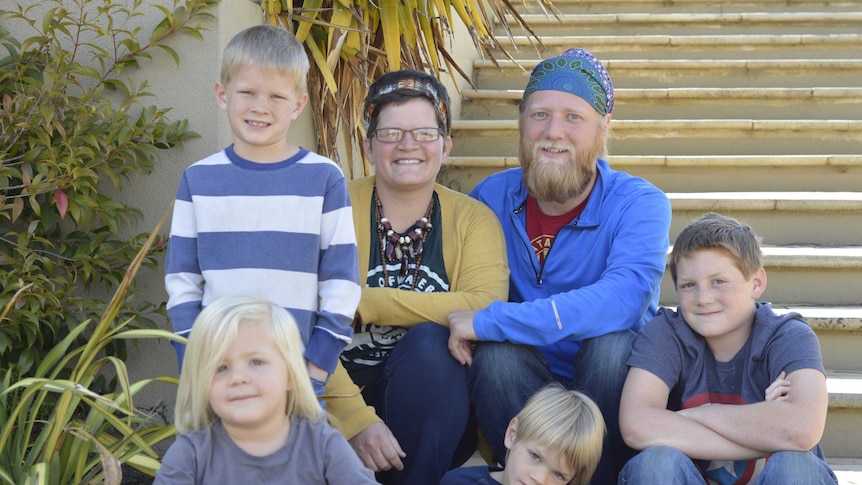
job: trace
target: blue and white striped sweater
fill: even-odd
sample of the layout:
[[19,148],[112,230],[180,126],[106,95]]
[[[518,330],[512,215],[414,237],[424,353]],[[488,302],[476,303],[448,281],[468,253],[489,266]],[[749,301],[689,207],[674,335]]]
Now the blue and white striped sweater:
[[350,325],[361,294],[357,271],[357,252],[350,202],[343,174],[333,161],[303,149],[289,160],[273,164],[257,164],[240,158],[229,148],[194,164],[185,171],[180,182],[174,208],[166,268],[166,287],[169,297],[167,308],[176,334],[187,335],[201,309],[216,298],[228,295],[251,295],[266,298],[289,310],[296,319],[306,346],[306,359],[332,373],[341,350],[352,338]]

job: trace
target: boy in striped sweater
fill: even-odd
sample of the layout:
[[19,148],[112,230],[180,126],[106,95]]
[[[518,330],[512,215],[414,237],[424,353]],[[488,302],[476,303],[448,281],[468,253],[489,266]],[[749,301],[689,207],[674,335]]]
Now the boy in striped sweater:
[[[287,138],[289,126],[300,115],[308,100],[306,81],[310,64],[301,44],[284,29],[260,24],[240,32],[229,42],[224,53],[220,81],[214,86],[218,106],[227,113],[235,143],[187,168],[179,184],[174,208],[166,266],[167,308],[175,333],[186,336],[203,307],[221,296],[247,295],[265,298],[287,309],[298,322],[305,347],[305,356],[315,393],[320,396],[343,348],[352,338],[351,322],[361,295],[356,269],[358,257],[349,196],[343,174],[333,161],[290,143]],[[178,360],[182,367],[183,346],[177,344]]]

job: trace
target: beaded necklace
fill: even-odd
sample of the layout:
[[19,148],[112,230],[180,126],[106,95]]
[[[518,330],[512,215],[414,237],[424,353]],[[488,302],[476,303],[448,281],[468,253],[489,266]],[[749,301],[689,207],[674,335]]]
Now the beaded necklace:
[[373,195],[375,206],[375,217],[380,245],[382,267],[385,287],[389,286],[387,264],[400,260],[400,267],[398,277],[399,284],[405,279],[409,269],[409,258],[416,259],[410,291],[415,290],[427,238],[432,229],[431,218],[435,201],[432,197],[425,215],[421,218],[402,235],[393,230],[391,225],[387,218],[383,217],[383,208],[375,187]]

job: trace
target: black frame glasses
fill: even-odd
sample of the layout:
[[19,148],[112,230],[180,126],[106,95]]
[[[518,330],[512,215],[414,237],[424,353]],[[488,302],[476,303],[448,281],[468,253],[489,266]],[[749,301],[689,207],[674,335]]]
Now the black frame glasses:
[[427,127],[423,128],[418,128],[411,130],[403,130],[396,128],[386,128],[375,130],[372,136],[381,142],[388,143],[393,143],[400,142],[403,138],[405,132],[409,132],[416,142],[429,142],[438,140],[442,134],[439,127]]

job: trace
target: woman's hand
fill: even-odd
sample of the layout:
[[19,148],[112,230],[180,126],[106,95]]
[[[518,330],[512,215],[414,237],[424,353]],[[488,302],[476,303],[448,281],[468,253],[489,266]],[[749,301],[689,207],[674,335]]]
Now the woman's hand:
[[397,470],[403,470],[402,458],[406,457],[406,453],[401,448],[399,443],[385,423],[379,421],[370,425],[348,441],[365,466],[375,472],[389,470],[393,468]]

